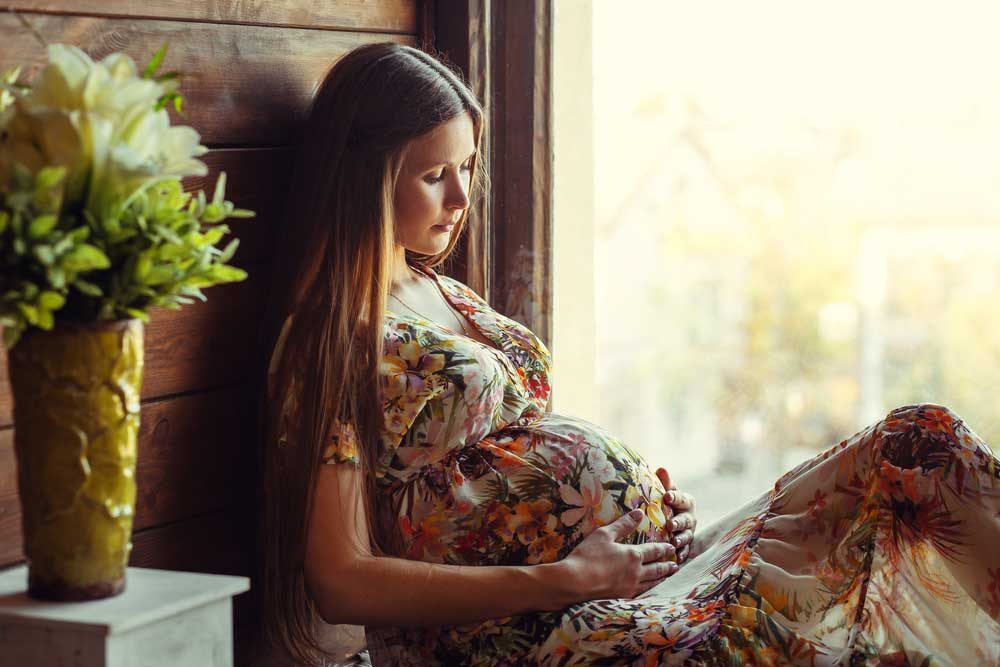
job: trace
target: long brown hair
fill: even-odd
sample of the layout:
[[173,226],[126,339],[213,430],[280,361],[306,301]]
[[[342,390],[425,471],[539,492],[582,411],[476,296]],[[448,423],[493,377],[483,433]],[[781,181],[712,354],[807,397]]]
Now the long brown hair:
[[[379,373],[383,350],[384,311],[390,285],[395,242],[392,201],[396,182],[409,142],[466,111],[473,120],[477,150],[472,167],[470,199],[486,188],[478,152],[485,129],[483,110],[459,73],[440,59],[415,48],[394,43],[373,43],[356,48],[338,60],[323,79],[311,104],[299,138],[260,339],[259,464],[263,484],[257,497],[260,534],[257,562],[258,593],[265,644],[298,664],[314,665],[332,657],[318,645],[319,613],[305,586],[303,562],[316,473],[324,449],[337,423],[352,425],[357,435],[369,540],[374,555],[399,555],[397,531],[377,502],[374,468],[379,456],[383,415]],[[447,247],[439,255],[425,256],[407,252],[407,262],[434,267],[452,252],[468,218],[468,208],[454,229]],[[293,315],[280,355],[270,356],[288,316]],[[300,392],[295,401],[286,400],[291,391]],[[274,364],[269,386],[267,367]]]

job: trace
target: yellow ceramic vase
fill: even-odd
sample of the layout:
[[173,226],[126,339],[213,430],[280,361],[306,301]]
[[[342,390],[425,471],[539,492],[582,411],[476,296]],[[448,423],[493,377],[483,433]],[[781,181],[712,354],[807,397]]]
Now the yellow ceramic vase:
[[9,373],[14,403],[14,438],[25,553],[29,568],[28,595],[38,600],[85,600],[115,596],[125,589],[125,573],[131,549],[131,535],[136,495],[135,475],[143,366],[143,322],[138,319],[84,323],[59,323],[50,331],[30,328],[8,352]]

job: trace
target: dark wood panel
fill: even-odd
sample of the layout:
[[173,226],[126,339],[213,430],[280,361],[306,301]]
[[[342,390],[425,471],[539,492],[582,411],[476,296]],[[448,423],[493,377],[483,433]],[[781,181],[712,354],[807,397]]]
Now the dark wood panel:
[[418,30],[419,9],[417,0],[287,0],[281,2],[225,2],[214,0],[195,2],[188,0],[12,0],[0,3],[0,10],[14,9],[20,11],[107,16],[143,17],[164,19],[315,28],[404,33],[416,34]]
[[526,325],[547,344],[551,345],[552,317],[552,243],[551,202],[552,180],[551,119],[551,30],[552,0],[525,0],[512,3],[491,4],[492,53],[493,201],[490,213],[496,224],[491,225],[490,240],[492,303],[498,310]]
[[252,565],[254,530],[252,513],[243,505],[137,532],[133,536],[133,549],[129,562],[130,566],[145,567],[216,574],[247,575]]
[[[141,399],[145,401],[168,395],[233,384],[246,380],[255,361],[257,329],[269,286],[269,263],[248,267],[249,276],[245,282],[220,285],[205,290],[206,302],[197,301],[178,310],[156,308],[151,310],[151,321],[146,327],[144,338],[144,366]],[[0,345],[0,427],[11,427],[13,402],[8,375],[7,350]]]
[[[360,44],[379,41],[392,41],[414,45],[417,40],[414,36],[219,24],[29,14],[25,15],[48,42],[63,42],[79,46],[97,59],[118,50],[130,54],[142,68],[165,40],[170,46],[161,70],[179,70],[184,74],[180,90],[185,99],[186,118],[181,118],[170,108],[172,122],[190,125],[200,132],[205,145],[288,145],[320,80],[339,57]],[[19,63],[25,66],[24,76],[29,78],[48,61],[44,47],[10,13],[0,13],[0,33],[6,42],[0,52],[0,70]]]
[[[460,69],[474,94],[487,113],[487,130],[481,140],[480,153],[488,157],[483,166],[490,167],[493,154],[489,113],[492,109],[490,58],[491,38],[489,0],[452,0],[436,4],[430,11],[434,13],[433,32],[434,47],[440,57]],[[490,205],[491,193],[488,191],[471,203],[467,226],[452,257],[445,264],[446,272],[464,282],[488,301],[492,301],[491,285],[489,280],[491,257],[489,250],[491,234]]]
[[[256,456],[246,445],[254,441],[256,395],[250,382],[238,386],[142,404],[136,471],[137,495],[133,533],[134,555],[147,567],[162,567],[147,562],[159,558],[169,559],[206,557],[195,549],[189,549],[190,555],[176,552],[177,547],[171,544],[163,555],[154,553],[158,543],[149,544],[150,537],[138,537],[152,527],[182,525],[191,518],[217,512],[229,507],[248,505],[254,494]],[[0,537],[0,566],[23,560],[20,504],[17,495],[16,464],[13,443],[14,429],[0,429]],[[148,551],[141,551],[139,544],[148,545]],[[185,542],[187,548],[200,542]],[[188,567],[171,568],[166,569],[192,569]]]
[[[252,508],[246,503],[241,503],[223,510],[138,532],[133,535],[133,549],[129,562],[130,566],[225,575],[252,576],[253,564],[256,554],[256,523]],[[255,583],[251,581],[251,590],[233,597],[233,615],[234,633],[245,639],[246,629],[255,627],[257,620],[258,598]]]
[[248,219],[230,219],[225,222],[232,231],[218,244],[221,248],[233,238],[240,238],[240,244],[231,263],[242,268],[270,259],[274,247],[273,239],[284,205],[290,173],[292,150],[284,148],[213,149],[201,157],[208,167],[209,173],[204,177],[190,177],[183,182],[186,191],[204,190],[211,199],[220,170],[226,172],[226,197],[238,207],[255,211],[256,217]]
[[13,445],[12,430],[0,431],[0,568],[24,561],[20,504],[17,496],[16,461]]

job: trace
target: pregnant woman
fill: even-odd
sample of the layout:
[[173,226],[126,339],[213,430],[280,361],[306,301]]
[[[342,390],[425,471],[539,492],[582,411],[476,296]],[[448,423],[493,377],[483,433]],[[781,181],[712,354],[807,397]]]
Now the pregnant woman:
[[1000,467],[990,449],[950,408],[934,404],[906,405],[783,475],[769,492],[706,527],[696,527],[693,499],[669,479],[670,461],[646,462],[610,432],[579,418],[547,412],[552,355],[531,331],[493,309],[467,285],[434,270],[457,245],[473,198],[482,193],[483,111],[460,79],[439,61],[416,49],[392,43],[361,46],[339,60],[319,87],[300,143],[265,322],[268,388],[264,397],[261,589],[266,637],[295,664],[331,664],[317,644],[318,621],[364,625],[372,662],[381,665],[996,665],[1000,658]]

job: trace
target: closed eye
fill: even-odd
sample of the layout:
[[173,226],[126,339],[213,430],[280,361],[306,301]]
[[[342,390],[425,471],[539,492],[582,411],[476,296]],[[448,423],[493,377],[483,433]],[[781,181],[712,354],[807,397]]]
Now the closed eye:
[[[437,183],[443,180],[444,176],[444,169],[440,173],[435,176],[432,176],[425,178],[425,182],[432,184]],[[464,171],[471,172],[472,168],[471,164],[467,165],[463,165],[460,169]]]

